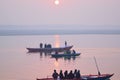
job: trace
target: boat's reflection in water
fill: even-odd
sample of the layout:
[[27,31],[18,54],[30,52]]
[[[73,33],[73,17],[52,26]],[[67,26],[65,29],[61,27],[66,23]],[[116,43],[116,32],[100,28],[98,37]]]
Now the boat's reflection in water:
[[78,57],[76,56],[66,56],[68,57],[64,56],[66,57],[53,57],[51,58],[55,58],[56,62],[57,61],[60,59],[69,60],[69,61],[74,60]]
[[51,53],[42,52],[38,53],[40,54],[40,58],[51,56]]
[[51,52],[28,52],[26,53],[30,55],[35,54],[39,54],[40,58],[46,57],[50,57],[51,56]]
[[31,54],[29,55],[34,54],[39,54],[40,58],[50,57],[51,59],[55,59],[57,61],[60,59],[64,59],[66,62],[66,60],[71,61],[77,60],[75,59],[80,57],[78,56],[69,56],[57,57],[52,57],[51,54],[53,53],[49,52],[29,52],[26,54]]

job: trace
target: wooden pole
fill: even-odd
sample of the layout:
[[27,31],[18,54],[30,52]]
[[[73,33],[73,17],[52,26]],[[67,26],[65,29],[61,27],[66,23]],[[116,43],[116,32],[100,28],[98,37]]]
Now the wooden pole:
[[95,56],[94,58],[97,69],[98,73],[98,75],[102,75],[101,74],[98,67],[97,62]]

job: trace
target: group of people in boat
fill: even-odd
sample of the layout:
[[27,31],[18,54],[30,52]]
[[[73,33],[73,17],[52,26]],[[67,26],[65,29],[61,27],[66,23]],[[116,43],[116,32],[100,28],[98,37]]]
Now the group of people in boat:
[[67,70],[63,73],[62,69],[61,71],[60,69],[59,75],[55,69],[52,75],[53,79],[56,80],[61,80],[72,79],[70,80],[74,79],[78,80],[76,79],[80,80],[81,78],[80,70],[75,69],[74,71],[74,73],[71,69],[69,73]]
[[[65,54],[76,54],[76,51],[74,50],[68,50],[63,53]],[[57,50],[55,53],[56,54],[58,54]]]
[[[52,48],[52,45],[50,44],[44,44],[44,47],[43,47],[43,43],[40,43],[40,48],[47,48]],[[67,45],[67,41],[65,41],[65,48]]]
[[75,54],[76,52],[74,49],[72,50],[68,50],[63,53],[67,54]]
[[40,43],[40,48],[47,48],[52,48],[52,45],[50,44],[44,44],[44,47],[43,47],[43,43]]

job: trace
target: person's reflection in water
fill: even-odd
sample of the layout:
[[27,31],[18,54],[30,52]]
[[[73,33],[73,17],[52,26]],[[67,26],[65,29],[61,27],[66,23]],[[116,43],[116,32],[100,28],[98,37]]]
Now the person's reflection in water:
[[46,58],[47,54],[45,51],[45,54],[44,52]]
[[58,58],[54,58],[56,59],[57,62],[58,60]]
[[72,57],[74,61],[76,58],[75,56]]
[[77,58],[74,56],[72,57],[64,57],[64,60],[69,60],[69,61],[73,60],[73,61]]
[[41,51],[40,53],[40,58],[42,58],[43,57],[43,53]]

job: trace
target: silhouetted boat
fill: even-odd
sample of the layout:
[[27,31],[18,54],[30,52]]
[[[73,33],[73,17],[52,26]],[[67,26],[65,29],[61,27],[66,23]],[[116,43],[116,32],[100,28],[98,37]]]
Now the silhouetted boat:
[[67,53],[64,53],[60,54],[51,54],[51,56],[56,58],[59,57],[69,57],[74,56],[78,56],[82,53],[69,53],[71,54]]
[[65,46],[67,47],[63,47],[53,48],[28,48],[26,49],[30,52],[61,52],[69,50],[74,46]]
[[[115,74],[102,74],[100,75],[83,75],[82,74],[81,79],[71,79],[74,80],[106,80],[111,78],[109,77],[111,77]],[[38,79],[38,78],[35,80],[55,80],[52,78],[44,78]],[[65,80],[72,80],[70,79],[62,79]]]

